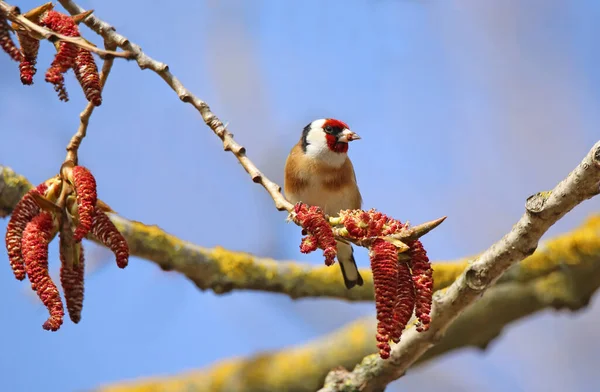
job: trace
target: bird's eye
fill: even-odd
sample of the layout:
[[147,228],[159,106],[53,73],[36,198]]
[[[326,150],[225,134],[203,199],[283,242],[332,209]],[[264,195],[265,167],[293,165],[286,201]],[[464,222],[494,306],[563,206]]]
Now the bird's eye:
[[333,131],[333,130],[332,126],[328,125],[326,125],[325,128],[325,132],[328,133],[332,133]]

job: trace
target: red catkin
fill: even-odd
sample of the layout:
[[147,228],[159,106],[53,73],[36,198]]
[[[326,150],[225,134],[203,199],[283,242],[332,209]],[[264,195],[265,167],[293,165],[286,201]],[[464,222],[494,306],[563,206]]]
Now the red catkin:
[[68,266],[64,256],[60,255],[61,261],[60,278],[65,298],[67,310],[70,318],[74,323],[78,323],[81,319],[81,314],[83,306],[84,294],[84,250],[80,243],[75,245],[79,254],[79,260],[71,266]]
[[19,65],[21,84],[28,85],[32,85],[34,76],[37,71],[35,67],[40,45],[40,41],[31,37],[25,32],[17,31],[17,37],[21,48],[22,58]]
[[2,10],[0,10],[0,45],[5,52],[14,60],[18,62],[21,61],[21,53],[15,44],[10,35],[10,28],[6,16]]
[[368,236],[369,215],[366,211],[358,210],[348,210],[340,212],[340,215],[342,219],[342,222],[348,231],[350,235],[358,239],[364,238]]
[[[332,265],[335,261],[335,257],[337,253],[336,243],[333,231],[321,209],[315,206],[307,206],[306,204],[298,203],[295,206],[294,211],[296,215],[296,219],[302,228],[306,230],[311,237],[316,240],[318,248],[323,249],[323,253],[325,258],[325,264],[328,266]],[[304,249],[310,249],[306,245]],[[301,251],[303,246],[301,242]]]
[[10,264],[16,279],[23,280],[26,276],[24,260],[22,254],[22,239],[23,233],[27,225],[35,216],[39,214],[40,210],[33,198],[32,193],[44,194],[47,189],[47,185],[43,183],[28,191],[17,204],[12,212],[11,217],[8,223],[5,238],[6,247]]
[[49,312],[50,316],[43,325],[44,329],[53,331],[57,331],[63,323],[64,311],[63,305],[57,288],[49,275],[48,266],[48,247],[49,243],[52,238],[57,226],[51,214],[47,212],[41,212],[28,223],[23,233],[22,245],[23,257],[31,285]]
[[394,311],[394,319],[395,329],[394,333],[390,339],[396,343],[400,341],[401,336],[413,313],[415,306],[415,290],[408,265],[403,261],[398,261],[398,289],[396,299],[397,299]]
[[410,248],[409,252],[410,258],[409,264],[412,272],[412,277],[416,294],[415,315],[419,321],[417,325],[417,331],[421,332],[428,330],[429,326],[433,291],[433,270],[424,248],[419,240],[409,243]]
[[357,239],[365,239],[373,237],[387,236],[397,232],[404,227],[399,221],[388,217],[384,214],[373,209],[368,211],[358,210],[346,210],[341,212],[342,223],[348,231],[351,236]]
[[393,244],[381,239],[375,239],[369,251],[375,291],[375,299],[377,319],[377,339],[380,356],[383,360],[389,358],[391,349],[388,341],[398,332],[394,320],[394,311],[396,306],[397,296],[399,286],[398,279],[398,256],[397,249]]
[[56,91],[59,98],[59,100],[66,102],[68,101],[68,94],[65,87],[64,88],[64,84],[62,82],[58,84],[57,83],[54,87],[55,92]]
[[72,178],[76,193],[78,217],[78,223],[75,229],[74,238],[76,242],[80,242],[91,230],[94,216],[97,197],[96,183],[95,179],[89,170],[82,166],[75,166],[72,170]]
[[[360,210],[345,210],[340,212],[341,223],[352,237],[358,240],[371,241],[369,253],[373,275],[377,316],[377,338],[380,357],[384,359],[389,358],[391,350],[390,341],[399,342],[403,331],[414,313],[418,321],[416,328],[421,333],[429,328],[433,286],[433,278],[431,265],[421,242],[417,240],[407,243],[409,249],[408,254],[411,259],[407,262],[398,260],[398,251],[395,245],[381,238],[398,233],[405,227],[401,222],[373,209],[368,211]],[[300,247],[301,252],[306,253],[316,249],[315,241],[320,241],[322,237],[310,228],[325,228],[323,222],[328,226],[324,216],[319,217],[320,211],[297,204],[295,208],[297,220],[309,235],[303,238]]]
[[102,102],[100,80],[97,66],[91,52],[83,48],[79,48],[78,51],[73,68],[76,77],[83,90],[87,100],[95,106],[100,106]]
[[[78,47],[71,43],[62,41],[57,44],[58,51],[49,69],[47,70],[45,80],[54,85],[54,89],[58,92],[59,98],[63,101],[68,101],[68,97],[64,85],[64,78],[63,74],[75,65],[75,59],[78,53]],[[68,16],[56,11],[50,10],[40,19],[40,25],[46,27],[55,32],[71,37],[76,37],[80,36],[78,28],[74,20]]]
[[116,257],[116,262],[119,268],[125,268],[128,264],[129,250],[128,245],[125,239],[106,214],[98,207],[96,207],[92,227],[92,233],[99,241],[112,250]]
[[318,248],[317,240],[311,235],[307,235],[306,237],[302,238],[300,246],[300,249],[301,253],[306,253],[304,254],[310,253],[314,251]]

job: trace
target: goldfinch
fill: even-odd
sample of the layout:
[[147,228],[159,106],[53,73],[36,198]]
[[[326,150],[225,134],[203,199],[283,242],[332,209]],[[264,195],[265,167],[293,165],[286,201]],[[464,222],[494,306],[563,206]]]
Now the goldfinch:
[[[302,202],[309,205],[321,207],[327,215],[337,217],[340,210],[349,209],[359,209],[362,205],[362,199],[357,183],[353,166],[347,154],[349,142],[360,138],[357,134],[350,130],[347,124],[337,119],[317,119],[304,128],[300,140],[291,150],[285,165],[284,192],[287,199],[293,203]],[[351,244],[344,243],[337,241],[337,256],[346,287],[350,289],[356,285],[363,286],[363,280],[357,268]]]

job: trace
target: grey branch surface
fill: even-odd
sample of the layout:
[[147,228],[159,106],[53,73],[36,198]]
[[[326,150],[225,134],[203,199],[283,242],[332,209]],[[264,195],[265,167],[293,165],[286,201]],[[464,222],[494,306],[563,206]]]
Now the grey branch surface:
[[579,165],[550,192],[540,192],[527,199],[524,214],[508,234],[476,258],[472,263],[445,292],[437,292],[434,298],[431,315],[432,321],[428,331],[420,333],[413,328],[407,330],[398,344],[393,346],[391,356],[387,361],[375,356],[368,356],[350,372],[339,370],[331,371],[321,392],[329,392],[353,390],[368,391],[381,391],[391,382],[402,376],[406,370],[440,340],[450,325],[466,308],[480,297],[493,284],[498,280],[507,269],[517,262],[534,253],[541,237],[553,224],[580,203],[600,193],[600,142],[597,142]]

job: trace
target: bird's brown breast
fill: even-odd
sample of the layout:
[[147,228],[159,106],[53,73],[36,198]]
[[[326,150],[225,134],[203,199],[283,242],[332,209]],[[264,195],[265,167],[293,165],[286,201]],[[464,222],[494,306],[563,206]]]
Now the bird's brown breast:
[[293,203],[301,201],[310,205],[318,205],[325,209],[325,213],[332,214],[342,209],[353,209],[361,207],[362,199],[356,183],[354,171],[350,160],[346,159],[341,167],[335,167],[308,157],[303,153],[300,146],[294,146],[286,162],[284,186],[285,195]]
[[318,168],[316,178],[322,188],[327,191],[332,191],[341,190],[346,187],[355,185],[354,173],[349,159],[347,159],[341,168],[333,168],[329,166],[325,166]]

